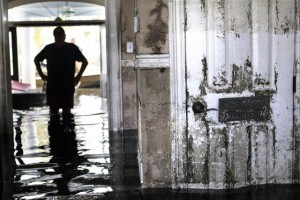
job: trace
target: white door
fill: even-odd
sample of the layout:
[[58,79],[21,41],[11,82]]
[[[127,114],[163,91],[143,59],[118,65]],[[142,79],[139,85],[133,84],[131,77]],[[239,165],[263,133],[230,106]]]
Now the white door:
[[295,57],[295,34],[294,30],[295,8],[295,0],[274,1],[264,0],[187,0],[185,4],[186,83],[187,111],[186,109],[187,127],[185,136],[179,138],[183,153],[179,153],[177,173],[175,178],[178,187],[220,188],[237,187],[254,184],[279,183],[292,183],[294,165],[293,158],[294,141],[293,124],[293,72]]

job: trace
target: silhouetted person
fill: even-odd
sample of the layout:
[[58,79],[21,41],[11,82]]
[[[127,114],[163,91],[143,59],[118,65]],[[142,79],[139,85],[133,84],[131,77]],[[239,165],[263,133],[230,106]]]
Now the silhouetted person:
[[[62,108],[64,117],[72,117],[71,109],[74,105],[74,97],[75,87],[79,82],[84,71],[88,65],[88,61],[76,45],[72,43],[65,42],[66,35],[64,29],[61,27],[56,27],[53,32],[55,42],[51,44],[46,45],[42,51],[35,56],[34,62],[36,66],[38,72],[43,81],[47,82],[46,94],[47,96],[47,103],[50,109],[50,117],[58,117],[59,109]],[[47,75],[43,73],[41,67],[41,63],[45,58],[47,62]],[[75,77],[75,62],[78,61],[82,63],[79,71]]]

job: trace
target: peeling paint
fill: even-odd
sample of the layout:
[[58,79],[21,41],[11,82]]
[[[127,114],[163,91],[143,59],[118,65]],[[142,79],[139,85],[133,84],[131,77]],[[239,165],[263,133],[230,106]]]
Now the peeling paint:
[[[287,131],[282,128],[286,124],[281,124],[284,119],[283,115],[291,117],[290,113],[292,109],[291,98],[287,98],[287,102],[279,96],[290,94],[284,91],[287,86],[277,88],[277,84],[287,83],[283,76],[291,73],[291,68],[286,69],[284,65],[292,66],[290,52],[281,54],[281,49],[287,50],[287,46],[294,41],[286,36],[292,33],[293,27],[293,13],[289,12],[294,4],[290,0],[288,5],[278,0],[261,2],[248,0],[243,3],[239,2],[217,0],[212,2],[199,0],[201,1],[184,1],[187,6],[185,12],[185,25],[190,27],[186,35],[187,71],[186,78],[188,90],[186,94],[189,107],[194,102],[200,100],[208,108],[218,107],[218,99],[222,98],[262,96],[270,96],[271,106],[270,117],[267,121],[244,120],[228,123],[219,123],[218,114],[213,112],[197,114],[190,113],[192,108],[187,107],[187,134],[184,142],[189,144],[187,156],[188,162],[186,170],[187,187],[216,188],[235,188],[254,184],[281,183],[292,180],[291,173],[299,182],[300,174],[300,141],[298,133],[293,141],[288,136],[291,132],[290,124],[286,125]],[[299,132],[300,127],[294,127],[294,132]],[[293,156],[290,152],[298,148]],[[202,10],[207,6],[207,14]],[[223,30],[227,37],[222,38]],[[288,65],[284,61],[288,59]],[[261,11],[266,11],[263,15]],[[289,70],[286,74],[284,70]]]

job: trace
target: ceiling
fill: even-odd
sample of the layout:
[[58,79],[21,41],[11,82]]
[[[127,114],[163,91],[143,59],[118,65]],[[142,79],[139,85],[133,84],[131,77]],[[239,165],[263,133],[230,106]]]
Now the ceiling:
[[105,7],[102,5],[98,5],[90,3],[69,1],[42,1],[44,2],[32,3],[23,5],[12,8],[8,10],[8,17],[9,21],[44,21],[49,20],[51,21],[56,19],[67,20],[105,20]]

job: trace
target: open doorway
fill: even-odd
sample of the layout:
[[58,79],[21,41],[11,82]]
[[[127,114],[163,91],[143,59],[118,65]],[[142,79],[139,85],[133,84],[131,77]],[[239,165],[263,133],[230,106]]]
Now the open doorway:
[[11,73],[12,79],[31,86],[28,89],[35,89],[40,88],[42,83],[37,75],[33,61],[34,57],[45,45],[54,42],[52,31],[55,26],[63,26],[66,30],[66,42],[75,43],[86,56],[89,62],[89,66],[86,70],[81,81],[80,87],[99,87],[101,82],[106,79],[105,77],[107,73],[106,66],[106,46],[105,7],[101,5],[97,5],[89,3],[53,1],[55,2],[41,2],[28,4],[15,7],[8,10],[9,17],[10,35]]
[[[102,77],[106,75],[106,32],[103,18],[91,18],[77,19],[85,15],[83,11],[78,15],[71,16],[73,12],[77,13],[76,9],[77,3],[63,2],[64,7],[60,8],[61,1],[57,2],[40,3],[24,5],[26,9],[21,10],[20,17],[10,17],[16,21],[10,21],[11,49],[12,78],[20,82],[31,86],[30,92],[42,92],[42,83],[36,72],[33,60],[34,56],[47,44],[53,41],[52,30],[59,25],[65,29],[67,37],[66,42],[73,42],[81,49],[88,59],[89,63],[75,96],[75,100],[79,104],[75,105],[75,121],[63,121],[53,124],[49,118],[47,110],[43,107],[14,112],[14,119],[16,160],[18,165],[15,183],[18,189],[15,193],[14,197],[23,197],[25,193],[32,198],[37,198],[44,195],[84,193],[86,191],[97,193],[110,190],[108,169],[111,163],[109,155],[109,144],[107,108],[101,108],[101,102],[106,105],[99,97],[103,91],[101,85],[106,79]],[[43,17],[46,21],[40,19],[36,21],[31,20],[41,17],[41,13],[33,15],[33,10],[42,9],[51,16]],[[39,193],[29,192],[39,190]],[[67,16],[69,21],[64,21]],[[70,21],[73,16],[75,21]],[[85,6],[80,3],[81,7]]]

